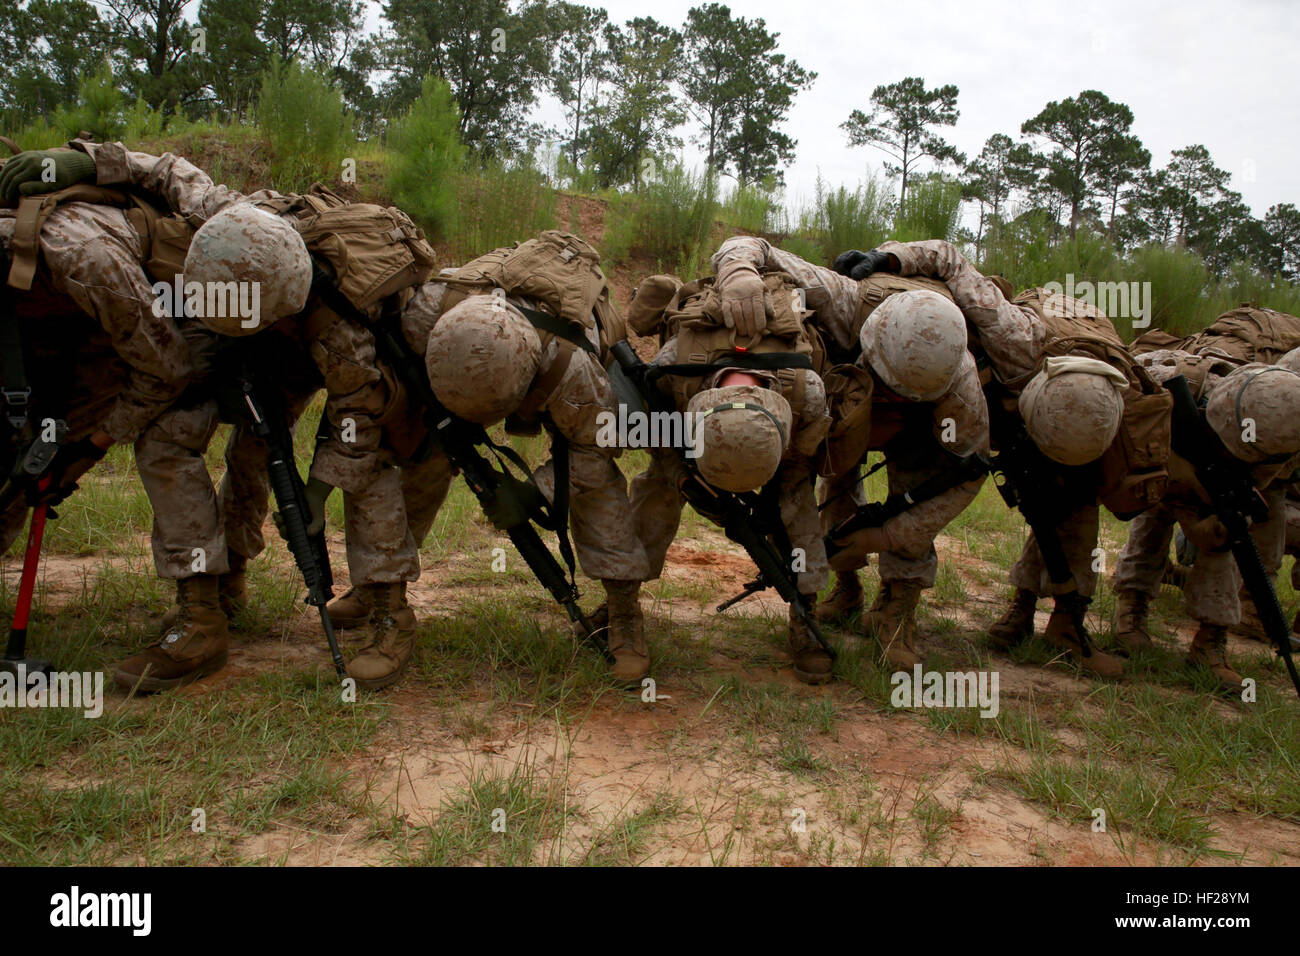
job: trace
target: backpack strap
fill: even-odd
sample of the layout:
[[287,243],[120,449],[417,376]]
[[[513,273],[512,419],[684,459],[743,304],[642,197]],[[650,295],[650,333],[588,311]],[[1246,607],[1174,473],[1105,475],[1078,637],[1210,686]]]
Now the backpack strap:
[[27,379],[23,338],[16,311],[15,294],[11,288],[0,288],[0,371],[3,375],[0,391],[8,420],[16,435],[24,435],[27,425],[31,389]]
[[516,410],[515,415],[525,421],[534,418],[564,378],[577,350],[575,346],[561,339],[556,359],[546,371],[536,382],[526,395]]
[[8,285],[13,288],[26,291],[31,289],[39,257],[40,234],[44,223],[59,205],[74,202],[125,207],[130,203],[128,195],[120,191],[83,183],[42,195],[22,197],[19,201],[12,240],[13,261],[9,272]]

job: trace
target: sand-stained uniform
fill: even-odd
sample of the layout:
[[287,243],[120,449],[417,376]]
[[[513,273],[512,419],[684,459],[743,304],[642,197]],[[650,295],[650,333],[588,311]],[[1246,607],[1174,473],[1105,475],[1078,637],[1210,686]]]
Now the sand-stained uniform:
[[[157,157],[113,144],[85,144],[100,185],[124,185],[157,198],[195,230],[186,253],[185,278],[208,288],[242,282],[258,286],[263,314],[257,322],[245,316],[198,316],[208,328],[233,339],[270,329],[273,337],[240,344],[265,358],[279,354],[284,361],[274,363],[286,413],[294,418],[320,386],[327,392],[323,428],[318,436],[307,488],[315,525],[323,522],[324,500],[335,486],[343,490],[348,561],[353,585],[369,590],[372,608],[363,646],[347,669],[361,686],[378,687],[397,679],[413,645],[415,622],[404,587],[419,576],[418,555],[405,518],[399,468],[384,429],[401,418],[402,392],[378,362],[373,334],[363,323],[338,315],[312,289],[313,274],[332,238],[311,233],[326,208],[343,204],[330,196],[294,197],[263,190],[247,196],[211,181],[206,173],[172,153]],[[179,581],[181,621],[158,644],[119,667],[118,682],[147,681],[144,667],[184,670],[168,680],[186,678],[226,652],[226,614],[207,592],[224,575],[236,575],[261,546],[261,525],[267,509],[266,448],[246,427],[235,430],[227,454],[228,474],[218,495],[200,457],[221,417],[217,401],[202,394],[198,402],[183,402],[159,417],[137,441],[137,462],[155,509],[154,551],[159,574]],[[409,273],[397,285],[417,284],[430,271],[434,255],[408,218],[386,209],[394,247],[406,247]],[[187,624],[188,606],[201,601],[203,625]],[[303,235],[318,244],[310,253]]]
[[[551,229],[530,240],[492,251],[423,283],[402,305],[401,328],[407,345],[423,361],[436,399],[455,415],[486,428],[504,422],[508,434],[549,435],[551,457],[532,472],[536,488],[554,511],[565,514],[576,561],[586,575],[601,581],[608,600],[596,623],[605,627],[612,674],[621,681],[638,681],[648,673],[650,661],[638,593],[648,571],[644,548],[629,531],[632,525],[626,480],[615,462],[622,450],[598,441],[603,414],[617,416],[618,402],[607,368],[611,365],[610,346],[625,337],[623,321],[614,308],[596,251],[581,238]],[[419,544],[429,532],[453,476],[448,461],[434,442],[424,459],[401,468],[405,510],[413,539]],[[357,595],[350,593],[331,606],[331,617],[344,624],[357,612]],[[509,527],[508,515],[488,514],[499,528]],[[566,461],[568,474],[555,472]]]
[[[154,311],[153,282],[168,279],[179,262],[152,245],[146,224],[167,214],[119,192],[79,187],[63,173],[64,163],[75,161],[72,175],[82,175],[93,166],[78,142],[64,149],[22,154],[23,159],[59,161],[61,181],[48,183],[49,191],[0,207],[0,240],[7,262],[8,284],[3,294],[14,311],[14,349],[22,356],[33,405],[25,412],[32,423],[48,418],[67,421],[67,436],[50,470],[51,498],[63,498],[111,445],[134,442],[150,422],[178,398],[194,375],[193,359],[185,336],[171,316]],[[4,514],[3,544],[6,551],[21,527],[27,503],[19,497]],[[6,419],[16,413],[12,401],[7,402]]]
[[[1179,337],[1158,328],[1144,334],[1131,345],[1135,356],[1158,350],[1174,350],[1221,359],[1220,370],[1236,365],[1251,363],[1279,364],[1300,372],[1300,318],[1271,309],[1243,304],[1225,312],[1206,328],[1192,335]],[[1266,522],[1252,525],[1251,531],[1270,581],[1275,581],[1285,554],[1300,555],[1300,530],[1293,501],[1297,494],[1296,483],[1281,476],[1260,492],[1268,502],[1269,516]],[[1232,629],[1245,636],[1262,641],[1267,640],[1255,605],[1243,585],[1239,595],[1241,617]],[[1134,613],[1145,616],[1145,607],[1137,607],[1144,599],[1141,592],[1121,592],[1117,599],[1117,631],[1130,632]],[[1293,630],[1300,626],[1299,613],[1293,623]],[[1300,579],[1293,569],[1293,581]]]
[[[673,276],[651,276],[640,283],[630,309],[629,324],[639,335],[657,335],[660,345],[646,376],[658,400],[651,403],[651,415],[666,411],[682,424],[678,432],[653,437],[648,468],[631,481],[631,496],[636,534],[646,548],[651,578],[661,576],[666,554],[676,535],[685,499],[681,488],[696,474],[716,494],[756,494],[760,512],[769,518],[759,530],[773,535],[807,608],[813,608],[817,592],[827,584],[829,572],[815,498],[816,456],[831,423],[821,371],[825,356],[818,333],[807,324],[812,312],[803,308],[803,294],[788,273],[769,272],[762,275],[765,328],[751,336],[725,324],[713,276],[683,284]],[[817,685],[832,679],[833,662],[792,605],[789,616],[788,647],[797,678]]]
[[[1176,524],[1196,548],[1183,588],[1187,611],[1198,623],[1187,662],[1208,669],[1225,691],[1239,691],[1243,680],[1227,659],[1226,631],[1239,622],[1241,578],[1232,554],[1226,549],[1227,533],[1189,463],[1176,453],[1171,457],[1169,486],[1160,504],[1135,518],[1117,564],[1114,581],[1117,594],[1116,639],[1134,652],[1153,646],[1147,627],[1147,603],[1158,591],[1169,560],[1169,548]],[[1270,500],[1271,510],[1282,511],[1277,483],[1286,481],[1295,470],[1300,449],[1300,374],[1278,365],[1242,364],[1220,355],[1161,349],[1142,353],[1138,359],[1160,383],[1183,375],[1196,401],[1205,409],[1206,420],[1224,446],[1221,452],[1247,465],[1255,487]]]
[[[818,470],[827,479],[820,522],[825,533],[850,518],[865,501],[860,485],[860,466],[869,450],[883,450],[891,500],[923,486],[943,485],[945,477],[961,478],[876,526],[831,543],[836,552],[829,564],[837,573],[836,589],[818,612],[823,621],[843,616],[863,602],[857,573],[872,552],[878,554],[881,585],[872,609],[862,617],[866,632],[879,638],[885,659],[895,666],[910,667],[921,660],[915,649],[915,610],[921,591],[934,585],[938,562],[934,539],[976,496],[984,478],[980,473],[968,478],[961,468],[972,456],[988,454],[988,418],[973,358],[966,351],[961,316],[955,315],[955,328],[942,310],[952,302],[941,284],[901,280],[857,281],[815,265],[755,237],[735,237],[724,242],[712,259],[722,290],[748,270],[776,270],[789,274],[801,291],[830,357],[825,377],[833,423],[819,453]],[[936,362],[925,349],[904,350],[893,373],[877,360],[896,323],[907,316],[895,315],[879,327],[881,304],[898,295],[901,301],[915,299],[935,317],[944,316],[944,359]],[[905,379],[925,379],[927,394],[899,392]],[[932,345],[924,334],[914,340]]]
[[1099,505],[1126,520],[1158,503],[1166,487],[1171,399],[1131,356],[1110,319],[1089,303],[1046,289],[1031,289],[1013,297],[1005,280],[983,277],[950,242],[932,240],[910,243],[885,243],[878,251],[892,256],[901,275],[930,275],[944,282],[971,326],[971,341],[994,422],[993,441],[1002,465],[1024,467],[1025,488],[1015,488],[1022,509],[1055,533],[1047,545],[1054,557],[1048,562],[1033,529],[1009,575],[1016,592],[1006,614],[989,629],[990,642],[1007,650],[1032,635],[1038,598],[1054,597],[1045,636],[1087,670],[1109,678],[1121,675],[1123,662],[1091,645],[1081,628],[1083,612],[1095,592],[1098,570],[1105,565],[1098,550]]

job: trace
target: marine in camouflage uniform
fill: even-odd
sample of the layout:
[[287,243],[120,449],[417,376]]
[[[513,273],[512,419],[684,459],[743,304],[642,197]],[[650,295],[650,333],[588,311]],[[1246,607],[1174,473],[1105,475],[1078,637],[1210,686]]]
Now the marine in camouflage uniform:
[[[914,611],[922,589],[933,587],[938,563],[934,539],[977,495],[983,476],[953,486],[889,519],[882,527],[856,533],[829,562],[837,573],[837,593],[831,599],[840,608],[862,600],[856,570],[866,565],[868,554],[878,553],[881,584],[875,604],[863,618],[866,630],[880,638],[886,659],[895,666],[910,667],[921,660],[914,647]],[[890,495],[901,494],[953,469],[956,460],[988,452],[988,416],[974,360],[964,349],[955,373],[942,395],[920,403],[896,393],[875,373],[869,448],[884,450]],[[864,323],[864,283],[810,263],[757,237],[734,237],[724,242],[712,259],[721,291],[751,270],[779,270],[790,274],[804,294],[807,307],[816,312],[812,322],[843,355],[857,352]],[[830,500],[822,512],[823,530],[832,529],[864,502],[856,469],[832,478]],[[917,442],[917,435],[929,433],[932,442]],[[861,355],[855,364],[872,369]]]
[[[447,283],[434,279],[418,287],[402,307],[402,330],[410,347],[425,358],[435,395],[455,414],[488,425],[507,418],[526,429],[545,427],[555,438],[567,441],[570,525],[577,562],[588,576],[601,580],[607,596],[608,647],[614,659],[610,672],[619,680],[634,682],[646,675],[650,664],[638,591],[648,572],[645,550],[628,530],[632,525],[626,480],[615,462],[620,450],[597,443],[601,413],[617,414],[617,401],[608,376],[596,355],[552,335],[544,346],[516,306],[541,310],[542,304],[513,296],[471,295],[443,311]],[[428,535],[454,475],[447,460],[435,447],[425,461],[403,465],[401,480],[411,537],[418,545]],[[349,592],[330,605],[331,618],[345,627],[365,612],[364,596]],[[533,472],[541,494],[555,501],[555,461],[547,460]],[[501,333],[485,344],[475,336],[485,328]],[[586,331],[593,348],[600,349],[595,328]],[[482,418],[477,414],[486,404],[491,406]]]
[[[363,647],[349,665],[349,672],[362,686],[379,687],[397,679],[413,645],[415,620],[405,598],[405,585],[419,576],[418,555],[404,515],[400,473],[384,442],[384,423],[400,399],[391,377],[380,371],[371,330],[336,314],[313,296],[293,320],[276,323],[275,335],[287,337],[310,384],[284,380],[285,404],[293,416],[305,406],[316,386],[325,386],[327,432],[319,436],[307,486],[317,520],[323,518],[324,497],[334,486],[343,489],[348,562],[353,584],[370,590],[372,609]],[[136,458],[155,512],[154,551],[159,574],[179,581],[179,618],[160,642],[118,667],[117,681],[157,688],[191,679],[225,656],[227,615],[214,603],[213,586],[222,575],[239,574],[245,561],[261,547],[261,522],[266,512],[265,447],[246,429],[235,430],[226,460],[233,470],[218,496],[200,457],[221,417],[215,399],[180,405],[161,415],[137,441]],[[99,185],[126,185],[150,194],[199,229],[221,214],[243,204],[282,198],[271,190],[245,195],[213,182],[203,171],[171,153],[159,157],[126,149],[120,144],[78,144],[93,160]],[[311,281],[272,269],[277,281],[264,283],[263,297],[281,294],[279,285]],[[202,571],[196,571],[195,548],[205,557]],[[249,246],[249,264],[260,253]]]
[[[736,488],[750,492],[769,485],[776,489],[774,503],[790,546],[803,556],[796,576],[798,589],[811,607],[830,575],[815,497],[815,454],[831,423],[822,379],[811,369],[791,369],[789,390],[800,395],[797,411],[782,399],[783,383],[776,372],[720,367],[690,381],[699,385],[689,402],[675,401],[675,376],[661,376],[656,382],[667,404],[683,415],[709,412],[722,401],[765,401],[779,415],[790,414],[790,433],[769,449],[763,439],[773,428],[767,415],[742,412],[754,421],[741,421],[728,429],[735,432],[736,449],[719,445],[710,453],[729,465],[733,478],[745,477]],[[636,534],[647,550],[650,578],[660,578],[668,549],[678,531],[684,498],[679,488],[690,477],[680,449],[669,447],[649,448],[650,466],[631,481],[631,497]],[[788,642],[796,676],[805,683],[822,684],[832,677],[832,661],[791,608]],[[651,277],[640,286],[631,306],[635,315],[643,302],[666,290],[663,280],[679,285],[672,277]],[[678,337],[672,336],[662,346],[650,364],[658,367],[680,363]],[[656,326],[666,302],[661,299],[633,323],[642,329],[647,322]],[[694,465],[704,476],[710,472],[709,449],[699,448]],[[707,435],[720,443],[726,435]]]
[[[972,345],[980,351],[986,364],[982,381],[994,377],[1006,386],[1012,399],[1020,395],[1043,364],[1044,349],[1052,334],[1043,317],[1030,306],[1011,301],[1011,289],[1004,279],[984,277],[951,243],[939,239],[905,243],[887,242],[876,251],[893,259],[881,267],[905,276],[928,276],[943,281],[977,335]],[[1060,490],[1073,504],[1056,529],[1080,599],[1088,603],[1095,593],[1097,578],[1095,551],[1099,532],[1098,488],[1072,477]],[[1017,594],[1005,616],[990,628],[990,638],[996,647],[1007,649],[1032,635],[1037,599],[1058,594],[1059,589],[1050,578],[1032,529],[1009,575]],[[1071,614],[1059,604],[1050,616],[1045,634],[1050,642],[1063,648],[1085,669],[1109,678],[1122,674],[1122,661],[1091,646],[1085,652]],[[1116,414],[1108,436],[1093,443],[1082,425],[1090,419],[1082,414],[1066,423],[1039,422],[1038,434],[1054,431],[1066,436],[1063,445],[1075,444],[1081,462],[1100,455],[1113,438],[1120,417]],[[1050,459],[1054,455],[1040,446]]]
[[[28,292],[9,290],[29,355],[27,373],[38,415],[67,419],[69,429],[66,442],[51,471],[53,498],[67,495],[80,477],[114,444],[133,443],[151,421],[181,395],[194,371],[185,337],[169,316],[154,314],[152,281],[141,266],[142,240],[123,208],[79,202],[57,206],[45,221],[39,235],[39,260],[33,288]],[[3,551],[9,547],[24,522],[26,503],[19,499],[4,516]],[[0,245],[12,260],[17,209],[0,207]],[[78,152],[67,156],[86,161]]]
[[[1187,662],[1208,669],[1224,690],[1237,692],[1243,681],[1226,656],[1226,631],[1239,623],[1241,578],[1232,555],[1226,548],[1227,533],[1200,488],[1189,465],[1176,455],[1171,464],[1171,482],[1162,503],[1134,519],[1115,571],[1117,598],[1116,639],[1129,650],[1138,651],[1153,646],[1147,627],[1148,600],[1158,592],[1169,558],[1169,545],[1177,524],[1197,551],[1183,588],[1188,614],[1198,622]],[[1229,454],[1250,465],[1256,487],[1269,499],[1271,516],[1281,512],[1285,486],[1278,487],[1295,469],[1300,448],[1300,376],[1288,369],[1256,363],[1242,365],[1178,350],[1154,350],[1137,358],[1159,382],[1187,374],[1194,396],[1205,401],[1208,421]],[[1257,423],[1257,441],[1245,441],[1241,421],[1248,418]],[[1264,559],[1275,568],[1281,559]],[[1272,534],[1269,538],[1281,542],[1282,534]]]

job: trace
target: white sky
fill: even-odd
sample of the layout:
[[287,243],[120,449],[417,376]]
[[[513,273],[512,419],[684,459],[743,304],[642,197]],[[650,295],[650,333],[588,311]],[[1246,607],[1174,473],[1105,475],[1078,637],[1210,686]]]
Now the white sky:
[[[1020,125],[1048,103],[1093,87],[1133,109],[1135,132],[1151,152],[1153,168],[1166,165],[1171,150],[1195,143],[1205,144],[1217,165],[1233,173],[1232,184],[1258,217],[1276,202],[1300,203],[1300,64],[1300,3],[1286,0],[1027,0],[930,0],[924,3],[748,1],[730,4],[734,15],[765,19],[769,29],[780,34],[780,50],[819,75],[811,89],[797,97],[784,130],[799,141],[796,161],[785,173],[790,201],[811,197],[818,170],[832,184],[853,184],[880,167],[884,155],[871,147],[849,148],[839,125],[854,108],[868,109],[871,89],[913,75],[922,76],[929,87],[953,82],[959,87],[960,120],[943,135],[969,156],[978,153],[987,137],[999,131],[1018,139]],[[607,0],[601,4],[616,22],[645,14],[678,28],[698,0]],[[553,104],[543,104],[538,119],[559,125],[560,114]],[[378,4],[372,0],[367,23],[378,23]],[[699,163],[699,153],[688,145],[687,162]]]

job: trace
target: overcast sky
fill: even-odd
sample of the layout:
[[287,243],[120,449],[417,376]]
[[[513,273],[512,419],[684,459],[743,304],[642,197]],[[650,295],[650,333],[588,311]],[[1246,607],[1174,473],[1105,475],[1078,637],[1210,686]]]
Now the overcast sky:
[[[998,131],[1020,139],[1019,126],[1049,103],[1094,87],[1134,110],[1134,131],[1152,153],[1152,167],[1165,166],[1172,149],[1204,143],[1217,165],[1232,172],[1232,186],[1259,217],[1275,202],[1300,203],[1300,70],[1300,3],[1295,0],[1154,0],[993,0],[930,0],[924,3],[747,1],[730,5],[734,15],[765,19],[769,29],[780,34],[780,50],[819,75],[811,89],[797,97],[784,130],[798,141],[796,162],[785,172],[790,201],[811,196],[818,171],[832,184],[857,182],[884,160],[880,150],[848,147],[840,125],[854,108],[868,109],[873,87],[916,75],[930,87],[951,82],[959,87],[960,120],[943,134],[969,157],[978,153],[987,137]],[[601,4],[616,22],[647,14],[677,28],[698,0],[610,0]],[[544,106],[541,119],[559,124],[558,110]],[[698,151],[688,148],[687,162],[698,162]]]

